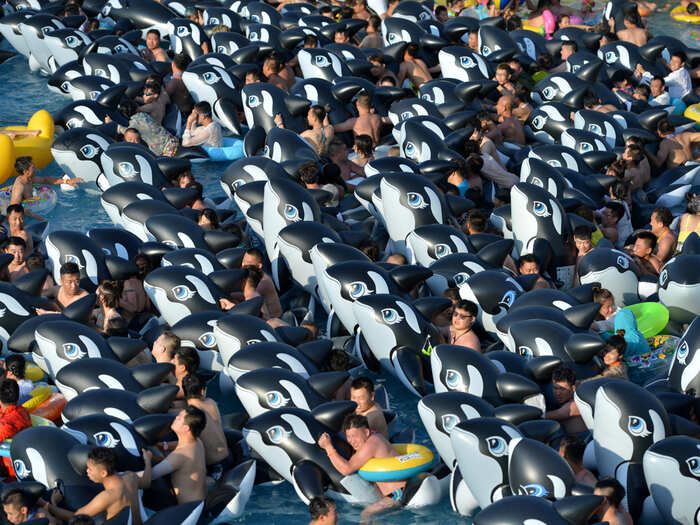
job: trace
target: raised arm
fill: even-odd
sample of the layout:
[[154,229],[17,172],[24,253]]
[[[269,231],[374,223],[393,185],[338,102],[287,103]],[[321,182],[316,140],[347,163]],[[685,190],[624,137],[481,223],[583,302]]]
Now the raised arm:
[[352,130],[358,118],[350,118],[344,122],[334,125],[334,132],[339,133]]
[[373,458],[376,452],[376,442],[374,438],[370,437],[362,448],[354,453],[350,460],[347,460],[340,455],[332,444],[328,435],[324,433],[319,440],[319,444],[326,452],[331,462],[338,472],[345,476],[349,475],[357,471],[368,461]]

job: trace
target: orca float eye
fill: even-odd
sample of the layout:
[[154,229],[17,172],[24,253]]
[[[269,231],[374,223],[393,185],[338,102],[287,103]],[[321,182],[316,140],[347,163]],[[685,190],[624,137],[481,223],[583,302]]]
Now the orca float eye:
[[83,267],[79,258],[79,257],[73,254],[65,254],[64,257],[64,262],[67,263],[75,263],[79,268]]
[[685,341],[678,347],[676,355],[678,362],[685,366],[686,360],[688,356],[689,351],[689,347],[687,341]]
[[[71,129],[77,127],[81,127],[82,122],[79,118],[75,117],[70,119],[66,122],[66,127],[67,129]],[[64,85],[66,84],[65,82]]]
[[628,429],[632,435],[643,438],[648,436],[652,433],[647,429],[647,427],[645,420],[639,417],[631,415],[628,422]]
[[206,332],[198,338],[201,345],[207,348],[211,348],[215,346],[217,342],[215,335],[211,332]]
[[412,192],[407,192],[407,203],[409,207],[416,209],[422,209],[427,207],[429,205],[425,201],[423,197],[420,193]]
[[73,360],[79,359],[85,356],[86,353],[80,348],[80,346],[74,343],[64,343],[62,346],[63,352],[66,358]]
[[94,147],[93,145],[87,144],[80,148],[81,153],[86,159],[90,159],[96,156],[99,151],[98,148]]
[[492,436],[486,438],[486,443],[490,454],[496,457],[500,457],[508,455],[508,446],[504,438],[499,436]]
[[327,56],[323,55],[318,55],[314,57],[314,62],[317,67],[324,68],[328,67],[332,64],[330,60]]
[[499,304],[507,308],[511,307],[516,297],[516,291],[514,290],[508,290],[504,295]]
[[102,431],[94,434],[95,443],[100,447],[113,448],[119,444],[120,440],[116,439],[111,433],[106,431]]
[[176,28],[176,33],[178,37],[184,37],[188,35],[189,35],[189,28],[186,26],[180,26]]
[[441,418],[442,425],[445,431],[449,434],[455,426],[459,423],[460,419],[456,415],[452,414],[444,414]]
[[593,146],[589,143],[587,142],[583,142],[579,144],[579,152],[582,153],[586,153],[590,152],[594,150]]
[[686,459],[686,463],[692,475],[696,477],[700,477],[700,457],[694,456]]
[[526,485],[520,485],[520,491],[521,495],[531,496],[536,497],[545,497],[548,495],[548,491],[540,484],[530,484]]
[[132,163],[128,162],[120,162],[118,165],[118,173],[122,178],[129,179],[134,178],[136,171]]
[[218,82],[219,78],[219,77],[216,73],[208,71],[204,73],[202,77],[205,82],[210,85],[212,85]]
[[404,149],[405,153],[408,158],[413,158],[416,154],[416,148],[414,144],[414,143],[409,141],[404,145]]
[[455,370],[451,369],[447,369],[445,373],[445,382],[446,386],[450,389],[455,389],[459,387],[463,384],[462,377],[461,373]]
[[471,56],[461,56],[459,60],[460,60],[460,64],[462,68],[469,69],[475,67],[476,65],[475,61],[473,60]]
[[32,472],[27,469],[23,461],[19,459],[15,459],[13,462],[14,472],[15,470],[16,477],[22,479],[28,476]]
[[288,399],[283,396],[280,392],[276,391],[270,391],[265,394],[266,401],[269,406],[274,409],[282,407],[287,405]]
[[248,105],[250,108],[254,108],[259,106],[263,103],[257,95],[250,95],[248,98]]
[[357,299],[367,294],[368,290],[366,284],[361,281],[356,281],[349,284],[349,294],[352,299]]
[[399,36],[395,33],[389,33],[387,37],[387,41],[391,44],[398,42],[400,40]]
[[452,251],[449,245],[442,243],[440,243],[435,245],[435,254],[438,259],[446,256],[452,253]]
[[547,118],[543,116],[539,115],[532,119],[531,125],[536,129],[541,130],[544,126],[547,120]]
[[277,425],[267,429],[266,433],[269,439],[272,443],[279,444],[287,437],[287,432],[281,425]]
[[668,280],[668,270],[664,269],[661,273],[659,277],[659,285],[664,288]]
[[285,219],[292,222],[300,220],[298,209],[294,206],[290,204],[286,204],[283,211]]
[[381,314],[383,319],[386,324],[392,325],[401,322],[403,319],[394,308],[386,308],[381,310]]
[[185,285],[178,285],[171,289],[174,298],[180,301],[184,301],[189,299],[195,295],[195,292]]
[[119,54],[128,52],[128,49],[124,46],[121,44],[117,44],[116,46],[115,44],[114,50]]
[[602,129],[599,125],[590,123],[592,124],[588,124],[587,129],[591,132],[600,136],[605,136],[605,135],[602,130]]
[[75,48],[81,45],[82,41],[82,40],[77,37],[73,35],[69,35],[64,40],[67,46],[71,48]]
[[557,91],[554,87],[550,86],[546,86],[542,91],[542,95],[543,95],[545,99],[549,100],[553,99],[556,95]]
[[629,260],[624,256],[621,255],[617,257],[617,265],[624,270],[627,270],[629,267]]
[[548,217],[552,214],[548,210],[546,204],[540,201],[533,201],[533,212],[536,216],[543,217]]
[[468,274],[464,272],[461,272],[454,275],[453,279],[457,287],[460,287],[464,285],[469,278]]
[[534,357],[534,353],[533,353],[532,349],[526,346],[519,346],[518,351],[519,354],[524,357],[529,359],[530,358]]
[[609,51],[604,54],[604,56],[605,62],[609,64],[615,63],[618,59],[617,55],[614,51]]

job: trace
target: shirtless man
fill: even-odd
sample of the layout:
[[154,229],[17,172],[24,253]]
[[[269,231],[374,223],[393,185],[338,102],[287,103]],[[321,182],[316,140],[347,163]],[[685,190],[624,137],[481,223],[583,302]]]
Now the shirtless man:
[[666,207],[660,206],[653,211],[650,219],[651,231],[657,237],[656,252],[656,256],[661,263],[664,264],[669,261],[675,252],[677,241],[677,234],[670,229],[670,225],[673,220],[673,216],[670,210]]
[[[267,320],[281,317],[283,312],[277,291],[271,278],[265,273],[256,290],[264,299],[264,304],[262,309],[263,319]],[[250,248],[245,252],[240,266],[244,268],[248,266],[252,266],[261,270],[263,269],[263,254],[258,248]]]
[[144,471],[138,474],[131,472],[118,473],[116,455],[112,449],[103,447],[97,447],[88,452],[87,469],[87,476],[92,482],[103,485],[103,490],[88,503],[74,512],[58,507],[63,496],[59,490],[53,490],[50,503],[42,502],[47,511],[60,520],[69,521],[76,515],[80,514],[94,517],[104,512],[107,520],[112,519],[126,507],[130,507],[132,524],[137,525],[142,525],[140,503],[138,490],[150,487],[151,481],[151,463],[152,455],[150,451],[145,450],[141,453],[144,461]]
[[2,502],[5,515],[8,522],[14,525],[19,525],[29,521],[41,518],[47,518],[50,525],[54,525],[56,520],[42,508],[32,508],[31,499],[26,492],[19,489],[10,489],[4,496]]
[[355,402],[357,406],[355,413],[366,417],[371,431],[381,434],[388,439],[388,430],[386,421],[382,410],[374,401],[374,385],[370,379],[361,376],[353,380],[350,386],[350,400]]
[[33,250],[33,242],[31,234],[28,234],[24,228],[25,211],[22,204],[13,204],[7,207],[7,221],[9,232],[9,236],[22,238],[26,244],[27,251],[31,253]]
[[574,472],[575,478],[578,483],[582,483],[591,487],[594,487],[597,481],[596,477],[587,469],[583,465],[583,455],[586,446],[582,439],[572,436],[565,436],[561,441],[559,449],[559,455],[565,459]]
[[695,132],[689,131],[676,134],[675,127],[667,118],[658,123],[658,135],[662,138],[657,154],[655,155],[647,150],[648,157],[656,167],[668,169],[681,165],[688,161],[693,161],[693,156],[692,151],[695,144],[700,143],[700,132]]
[[181,342],[179,337],[173,333],[166,330],[157,338],[152,347],[151,354],[157,363],[172,363],[176,352],[180,347]]
[[546,412],[544,418],[559,421],[567,435],[572,435],[588,431],[584,423],[573,397],[576,388],[574,372],[569,368],[565,366],[560,366],[553,371],[552,376],[553,393],[555,398],[560,405],[557,409]]
[[374,147],[378,144],[380,137],[380,127],[383,122],[390,123],[389,119],[385,117],[383,118],[373,112],[371,101],[371,97],[367,92],[363,92],[358,95],[356,102],[356,106],[358,113],[358,117],[349,119],[342,123],[334,125],[334,129],[335,133],[340,133],[351,130],[353,131],[354,135],[360,135],[365,134],[371,136]]
[[146,48],[144,54],[144,58],[149,62],[169,62],[168,56],[164,49],[160,45],[160,32],[156,29],[150,29],[146,35]]
[[176,383],[179,389],[176,399],[185,399],[185,395],[182,386],[182,382],[187,375],[194,374],[199,367],[199,356],[197,352],[194,348],[180,346],[175,352],[172,362],[175,368],[174,373],[176,379]]
[[496,107],[499,123],[496,127],[499,133],[494,135],[497,137],[500,135],[504,141],[510,142],[521,145],[525,145],[525,136],[522,122],[512,114],[513,101],[511,97],[507,96],[501,96],[498,101]]
[[[323,433],[318,440],[318,445],[325,450],[332,464],[340,474],[347,476],[359,470],[369,460],[375,458],[389,458],[399,456],[396,450],[381,434],[371,433],[366,416],[354,414],[347,417],[343,424],[343,431],[349,444],[354,448],[354,453],[349,460],[340,455],[333,445],[328,433]],[[406,483],[404,480],[394,482],[376,482],[376,486],[383,497],[363,510],[361,516],[361,523],[368,523],[372,515],[387,509],[400,505]]]
[[404,52],[403,61],[400,66],[398,75],[399,87],[403,85],[404,80],[408,78],[413,86],[416,90],[421,87],[424,83],[432,80],[432,76],[425,62],[417,58],[418,50],[418,44],[410,43]]
[[28,272],[26,266],[25,256],[26,246],[24,240],[18,237],[9,237],[7,247],[5,253],[13,255],[13,259],[9,264],[7,268],[9,273],[10,282],[12,282]]
[[205,456],[208,475],[218,482],[224,472],[223,463],[229,456],[229,449],[223,429],[221,417],[217,404],[214,400],[205,397],[206,386],[199,376],[195,374],[190,374],[182,380],[182,386],[187,404],[198,408],[204,412],[206,417],[206,424],[200,436],[205,449]]
[[[33,184],[45,184],[49,185],[64,184],[68,184],[75,187],[79,183],[83,182],[83,179],[79,178],[68,179],[51,177],[35,177],[36,169],[31,157],[24,156],[16,159],[15,164],[15,169],[18,175],[13,185],[12,190],[10,204],[20,204],[24,201],[32,198],[33,194]],[[40,216],[36,215],[26,210],[26,214],[40,220],[45,220]]]
[[617,33],[618,38],[622,41],[629,42],[641,47],[647,43],[647,32],[638,25],[638,16],[636,11],[627,13],[624,18],[624,29],[620,29]]
[[[300,134],[313,148],[319,156],[327,155],[329,146],[334,136],[334,126],[330,124],[326,110],[319,105],[314,105],[307,111],[307,121],[310,128],[304,131]],[[274,120],[275,124],[280,128],[284,127],[281,114],[277,114]]]
[[642,273],[650,275],[658,275],[664,265],[653,253],[657,243],[657,239],[653,232],[644,230],[638,233],[632,251],[632,253]]
[[629,183],[631,194],[635,194],[637,191],[642,190],[644,186],[648,183],[651,178],[651,168],[648,161],[645,156],[642,147],[636,144],[628,144],[624,151],[622,157],[626,164],[625,168],[624,181]]
[[[195,501],[201,501],[205,499],[207,494],[206,483],[206,455],[203,443],[199,438],[206,425],[206,414],[198,408],[193,406],[188,406],[177,415],[170,428],[176,434],[178,441],[173,451],[162,461],[155,466],[152,471],[152,479],[158,479],[169,474],[174,494],[179,505]],[[171,449],[171,443],[163,442],[161,447],[166,451]]]
[[278,57],[270,56],[263,62],[262,73],[268,78],[268,82],[278,87],[284,91],[288,90],[287,82],[280,76],[280,72],[282,69],[282,65]]
[[88,295],[88,292],[80,287],[80,270],[77,264],[73,262],[67,262],[62,265],[60,269],[60,285],[47,292],[47,296],[54,297],[59,308],[63,309],[75,301]]
[[600,521],[609,523],[607,525],[633,525],[633,521],[630,515],[622,504],[625,496],[625,489],[616,479],[610,478],[603,478],[595,484],[594,495],[604,496],[604,500],[599,509],[597,515]]

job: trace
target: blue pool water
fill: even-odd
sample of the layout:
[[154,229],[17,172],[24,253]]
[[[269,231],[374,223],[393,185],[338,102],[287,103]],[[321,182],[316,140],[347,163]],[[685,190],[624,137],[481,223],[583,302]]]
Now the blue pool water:
[[[0,126],[25,124],[34,112],[42,108],[54,113],[71,100],[51,92],[46,88],[46,78],[29,72],[26,60],[20,55],[0,65]],[[256,487],[246,509],[245,515],[234,523],[277,525],[288,525],[305,524],[309,521],[307,508],[299,499],[290,484],[285,483],[272,487]],[[84,232],[93,227],[112,225],[99,202],[99,191],[93,184],[86,184],[77,191],[63,192],[57,188],[59,195],[58,203],[52,212],[47,214],[51,230],[66,229]],[[383,514],[375,522],[379,523],[436,525],[448,523],[472,523],[468,519],[460,517],[451,510],[448,497],[440,505],[413,511],[404,509]],[[399,427],[414,427],[418,442],[431,445],[416,411],[417,398],[411,395],[393,378],[375,377],[377,382],[385,385],[391,396],[392,407],[399,415]],[[650,16],[650,26],[654,34],[667,34],[679,38],[690,46],[700,47],[700,43],[695,43],[693,36],[695,26],[673,21],[665,11]],[[205,192],[211,196],[224,195],[218,180],[227,164],[204,163],[193,166],[192,171],[205,188]],[[341,523],[358,523],[361,509],[345,504],[339,504]],[[49,176],[62,176],[56,164],[52,164],[40,173]],[[0,47],[7,48],[7,43],[3,43]],[[659,3],[659,9],[666,5]],[[700,25],[697,31],[700,39]]]

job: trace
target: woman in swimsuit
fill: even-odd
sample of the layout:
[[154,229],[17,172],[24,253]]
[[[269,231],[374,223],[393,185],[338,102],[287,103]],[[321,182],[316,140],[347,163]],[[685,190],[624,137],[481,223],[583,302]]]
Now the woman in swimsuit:
[[118,281],[103,281],[98,287],[96,291],[99,307],[95,314],[95,323],[98,330],[105,333],[109,327],[109,321],[116,318],[121,318],[122,316],[119,310],[119,304],[122,293],[122,288]]
[[690,234],[695,233],[700,234],[700,195],[693,195],[688,197],[687,211],[680,218],[678,222],[679,226],[677,248],[677,253],[681,252],[684,243]]
[[361,134],[363,135],[356,135],[353,149],[356,155],[352,160],[357,165],[363,167],[369,162],[374,159],[372,138],[368,135]]

